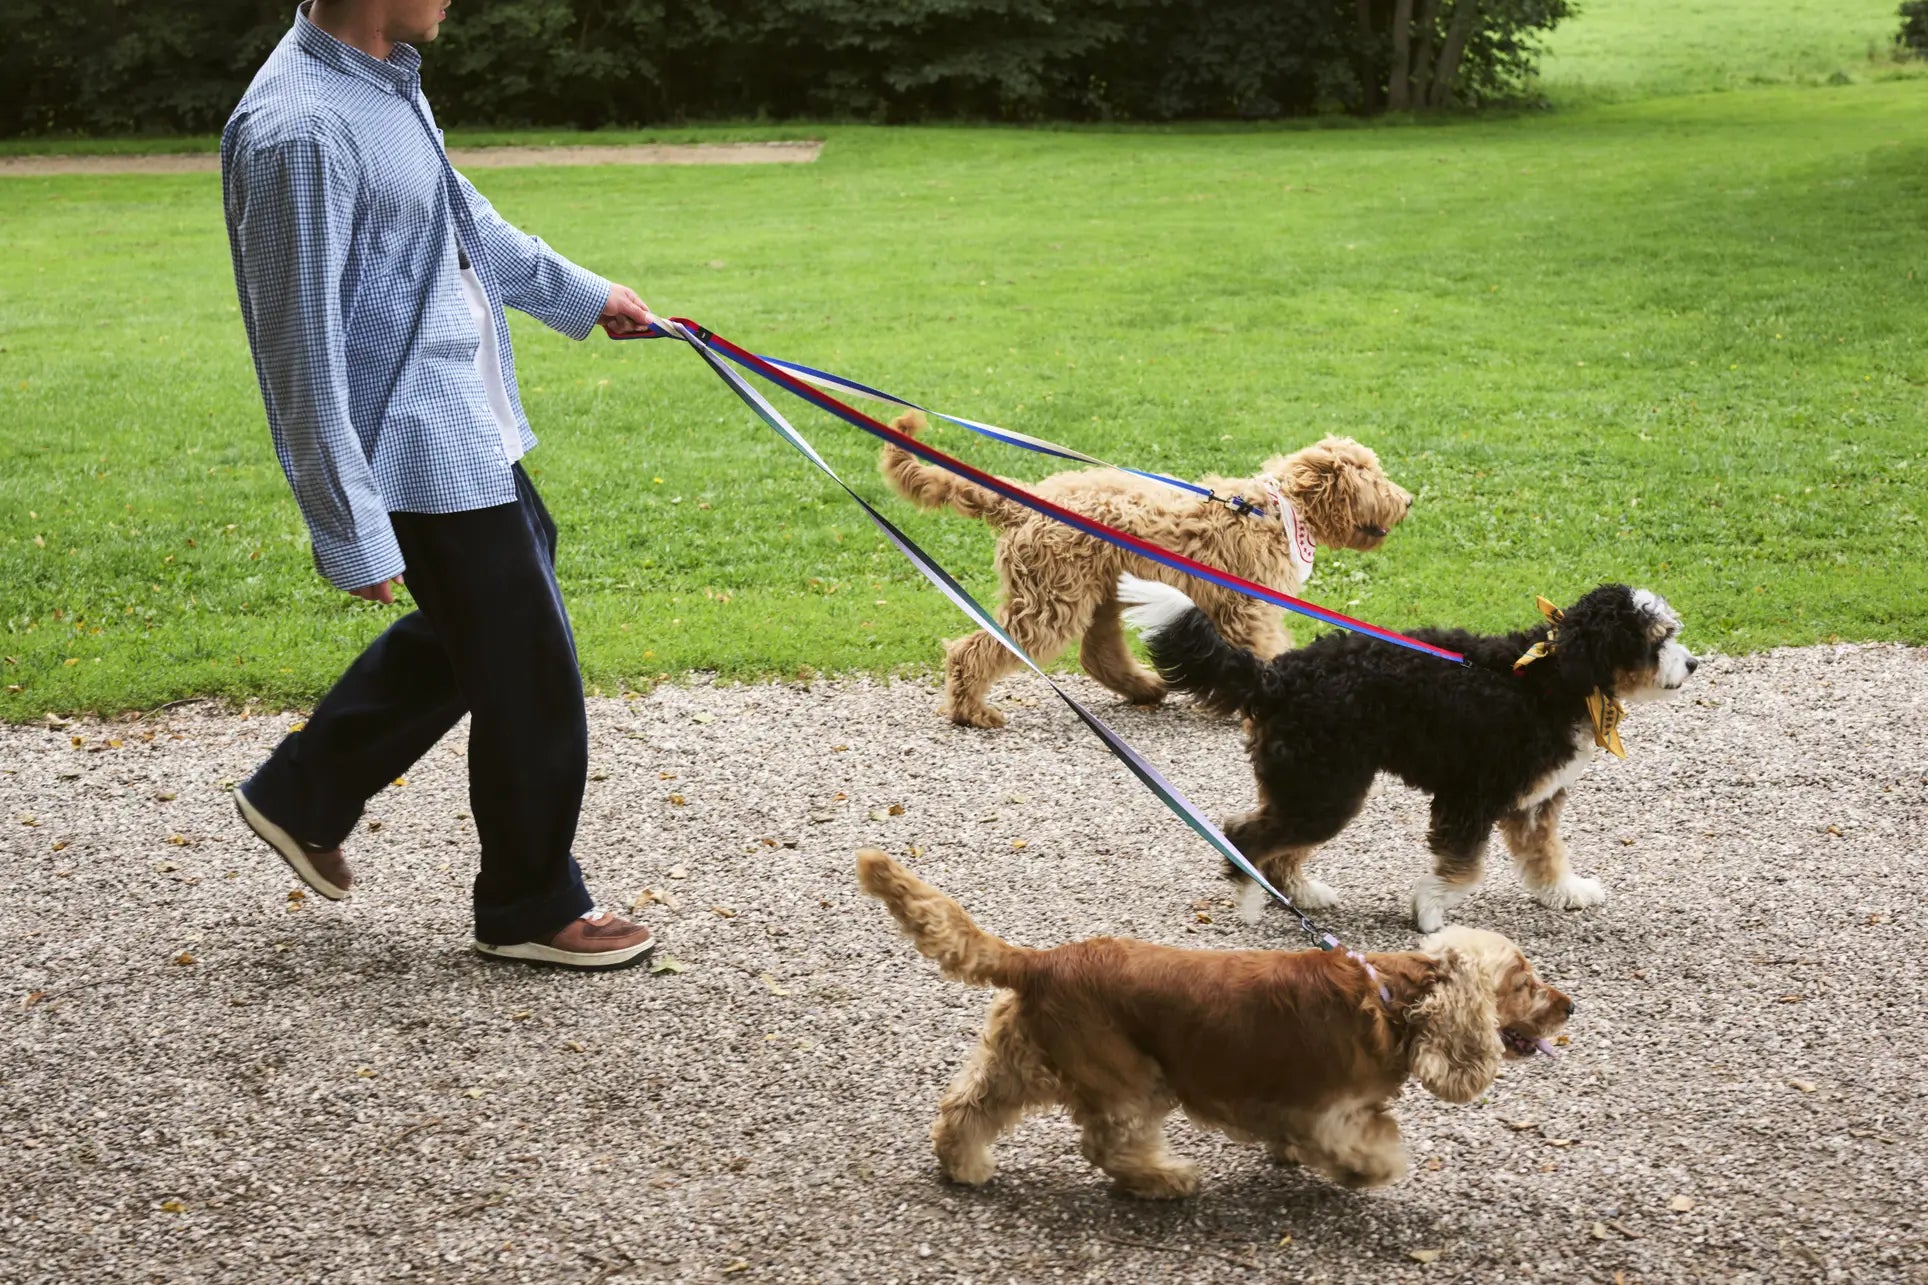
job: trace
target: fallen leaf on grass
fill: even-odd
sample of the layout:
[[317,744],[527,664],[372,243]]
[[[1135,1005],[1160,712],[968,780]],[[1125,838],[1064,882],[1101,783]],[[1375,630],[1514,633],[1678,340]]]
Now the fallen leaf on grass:
[[814,812],[809,815],[809,821],[814,824],[821,824],[830,822],[836,819],[835,814],[830,812]]
[[582,1041],[574,1040],[564,1041],[563,1047],[567,1050],[578,1053],[583,1053],[587,1051],[587,1047]]
[[198,960],[189,952],[183,951],[175,957],[173,961],[176,965],[189,966],[197,964]]
[[1604,1223],[1596,1221],[1591,1225],[1590,1234],[1594,1239],[1603,1241],[1607,1239],[1608,1235],[1608,1230]]
[[171,861],[164,861],[153,864],[153,868],[156,873],[172,873],[177,871],[181,868],[177,864]]
[[1563,1148],[1573,1145],[1576,1140],[1571,1138],[1562,1138],[1548,1137],[1543,1139],[1547,1144],[1554,1147]]
[[1696,1207],[1696,1203],[1692,1197],[1683,1194],[1674,1196],[1669,1203],[1669,1208],[1676,1212],[1685,1212],[1690,1211]]
[[687,802],[684,795],[677,793],[673,793],[667,796],[669,803],[677,807],[685,806]]
[[1028,841],[1019,839],[1012,842],[1013,849],[1020,850],[1024,849],[1028,847]]
[[1786,1082],[1792,1087],[1803,1093],[1812,1093],[1816,1091],[1818,1086],[1813,1081],[1794,1079]]
[[373,1068],[366,1066],[361,1066],[356,1068],[354,1073],[357,1078],[374,1078],[377,1073]]
[[1540,1127],[1540,1122],[1533,1120],[1521,1120],[1517,1121],[1503,1121],[1507,1128],[1516,1131],[1524,1131]]
[[737,913],[734,909],[719,905],[713,905],[710,909],[712,913],[722,918],[732,918],[736,917]]
[[190,841],[183,835],[176,833],[169,836],[167,840],[168,843],[175,846],[187,846]]
[[22,1010],[29,1009],[42,1000],[47,993],[43,990],[38,990],[28,994],[25,998],[22,1004]]
[[169,1199],[161,1203],[160,1208],[163,1212],[178,1214],[186,1212],[185,1203],[177,1199]]
[[479,1087],[473,1087],[463,1091],[462,1096],[473,1100],[482,1098],[485,1094],[485,1090]]
[[760,978],[772,994],[781,997],[789,997],[793,992],[779,984],[772,974],[766,972],[761,974]]
[[153,797],[157,801],[163,802],[174,801],[179,797],[176,791],[160,791],[155,793]]
[[714,721],[714,715],[706,713],[698,713],[692,716],[692,721],[699,724],[707,724]]
[[59,852],[65,849],[69,846],[69,842],[65,840],[54,841],[51,845],[51,851],[55,852]]
[[872,809],[867,814],[868,820],[880,822],[888,820],[892,814],[890,811],[883,809]]
[[648,967],[651,974],[669,973],[674,974],[680,974],[688,971],[688,965],[681,961],[671,957],[665,957],[654,960]]
[[675,879],[682,879],[686,878],[688,873],[686,867],[682,865],[677,865],[671,867],[668,871],[668,877]]
[[1424,1264],[1429,1264],[1437,1260],[1444,1251],[1438,1249],[1420,1249],[1408,1251],[1408,1256],[1415,1261]]

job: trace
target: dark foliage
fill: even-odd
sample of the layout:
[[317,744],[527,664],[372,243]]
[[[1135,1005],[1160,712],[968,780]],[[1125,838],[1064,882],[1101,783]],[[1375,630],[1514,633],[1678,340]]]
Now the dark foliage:
[[[594,126],[711,118],[1172,120],[1186,118],[1254,118],[1385,109],[1398,15],[1410,26],[1414,84],[1449,70],[1447,88],[1413,99],[1413,106],[1479,104],[1505,96],[1532,67],[1533,39],[1569,13],[1568,0],[1262,0],[807,0],[464,0],[429,57],[425,78],[441,119],[452,124]],[[218,128],[252,72],[292,19],[290,0],[0,0],[0,133],[205,131]],[[1457,14],[1464,32],[1455,59],[1442,60]]]
[[1896,37],[1897,44],[1917,57],[1928,58],[1928,0],[1904,0],[1899,9],[1902,25]]

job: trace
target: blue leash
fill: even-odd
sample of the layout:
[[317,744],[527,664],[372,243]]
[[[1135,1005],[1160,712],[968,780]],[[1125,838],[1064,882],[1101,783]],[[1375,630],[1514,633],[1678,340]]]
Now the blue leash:
[[1220,829],[1123,738],[1068,693],[1011,638],[988,611],[944,569],[855,490],[818,453],[769,401],[711,349],[716,337],[680,319],[656,319],[663,335],[686,342],[760,419],[841,488],[927,580],[1045,682],[1125,766],[1188,827],[1295,916],[1305,937],[1323,951],[1340,946],[1334,935],[1323,931],[1279,890],[1224,836]]

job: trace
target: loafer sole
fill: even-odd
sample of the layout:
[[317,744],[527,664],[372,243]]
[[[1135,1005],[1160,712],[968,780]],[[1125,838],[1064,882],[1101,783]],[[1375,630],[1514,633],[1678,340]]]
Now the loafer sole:
[[563,950],[537,942],[528,942],[509,945],[494,945],[477,940],[472,943],[478,953],[492,958],[584,970],[612,969],[635,963],[653,951],[656,943],[653,936],[639,944],[614,950],[586,952]]
[[280,855],[297,876],[312,889],[327,899],[338,901],[347,898],[349,891],[334,884],[320,874],[299,842],[290,834],[260,813],[237,786],[233,793],[239,815],[252,831]]

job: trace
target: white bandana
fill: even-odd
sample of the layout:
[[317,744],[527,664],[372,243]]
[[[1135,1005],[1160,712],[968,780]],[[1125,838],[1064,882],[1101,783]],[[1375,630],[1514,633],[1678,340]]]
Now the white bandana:
[[1316,542],[1308,525],[1291,502],[1285,497],[1276,478],[1267,475],[1260,479],[1271,508],[1278,516],[1286,539],[1289,561],[1298,584],[1302,586],[1310,581],[1313,574]]

